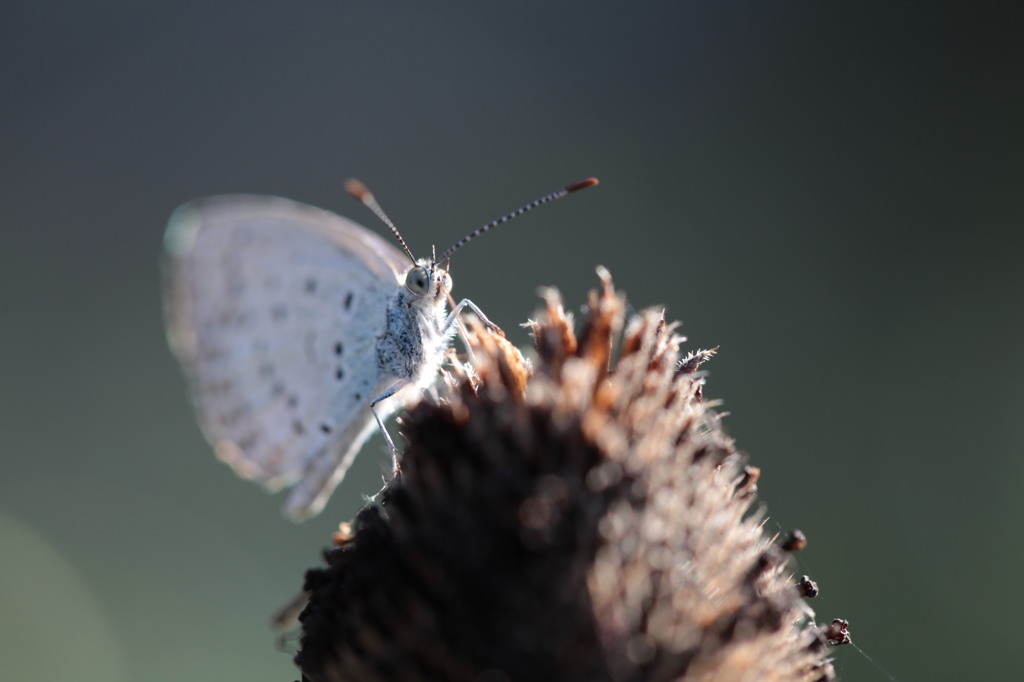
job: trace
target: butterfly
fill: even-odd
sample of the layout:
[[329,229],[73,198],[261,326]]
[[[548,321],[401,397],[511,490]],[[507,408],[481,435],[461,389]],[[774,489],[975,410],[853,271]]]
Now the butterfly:
[[246,195],[217,196],[188,202],[174,211],[167,228],[163,261],[165,313],[169,344],[182,365],[201,428],[218,458],[240,475],[274,491],[290,486],[283,513],[298,522],[319,513],[373,431],[382,431],[397,465],[397,452],[383,421],[434,383],[464,309],[470,309],[487,325],[494,326],[471,300],[463,299],[448,310],[452,281],[444,266],[454,251],[476,236],[537,206],[598,183],[591,177],[551,193],[470,233],[436,257],[417,260],[371,193],[359,181],[348,181],[346,188],[390,227],[401,249],[360,225],[325,210],[277,197]]

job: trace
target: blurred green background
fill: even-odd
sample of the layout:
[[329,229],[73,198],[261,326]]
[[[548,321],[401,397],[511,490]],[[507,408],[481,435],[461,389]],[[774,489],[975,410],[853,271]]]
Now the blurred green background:
[[[516,221],[464,248],[454,264],[455,294],[472,298],[522,344],[539,285],[556,285],[576,307],[604,264],[637,308],[664,303],[696,347],[720,346],[705,393],[725,401],[730,431],[763,472],[761,490],[774,530],[801,527],[812,541],[796,568],[819,581],[818,619],[849,618],[854,641],[898,680],[1006,679],[1018,671],[1022,499],[1024,384],[1024,53],[1021,16],[1005,13],[1012,3],[693,2],[689,3],[397,3],[332,1],[7,2],[0,16],[0,680],[296,680],[289,654],[276,650],[268,616],[295,593],[338,521],[348,519],[377,486],[386,457],[380,437],[373,439],[321,517],[297,527],[279,515],[279,503],[216,462],[195,426],[179,371],[164,341],[157,263],[165,220],[176,205],[194,196],[230,192],[274,193],[335,210],[377,229],[373,216],[341,192],[342,179],[357,175],[373,189],[419,255],[569,181],[596,174],[603,184]],[[851,647],[833,652],[844,680],[888,679]]]

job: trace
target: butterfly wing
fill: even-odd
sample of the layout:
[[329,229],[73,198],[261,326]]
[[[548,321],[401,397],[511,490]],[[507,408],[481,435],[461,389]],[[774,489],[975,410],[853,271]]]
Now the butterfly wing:
[[401,252],[373,233],[332,213],[280,198],[242,195],[214,197],[187,203],[173,214],[166,234],[165,307],[170,344],[185,370],[201,428],[218,456],[239,475],[273,490],[296,484],[284,511],[297,520],[318,513],[375,426],[368,402],[381,391],[374,342],[383,329],[387,305],[410,262]]

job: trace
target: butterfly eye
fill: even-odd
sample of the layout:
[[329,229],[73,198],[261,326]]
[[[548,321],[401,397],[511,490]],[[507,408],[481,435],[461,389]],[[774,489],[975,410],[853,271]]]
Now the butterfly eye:
[[426,268],[421,266],[418,266],[411,269],[407,274],[405,282],[406,286],[412,293],[421,295],[428,292],[430,280],[430,275]]

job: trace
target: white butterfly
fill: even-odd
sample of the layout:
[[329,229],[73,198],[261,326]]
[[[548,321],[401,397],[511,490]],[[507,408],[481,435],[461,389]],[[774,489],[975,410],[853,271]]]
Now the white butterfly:
[[416,260],[370,193],[360,184],[351,182],[348,189],[392,228],[405,253],[357,224],[329,212],[281,198],[245,195],[212,197],[187,203],[173,213],[165,239],[165,309],[170,345],[185,369],[200,425],[219,459],[230,465],[237,474],[273,490],[293,485],[283,511],[297,522],[319,513],[375,427],[381,429],[394,455],[396,451],[382,421],[434,381],[463,309],[469,306],[487,325],[491,323],[468,298],[446,311],[452,280],[440,264],[471,238],[534,207],[598,183],[592,178],[565,187],[471,233],[436,258]]

